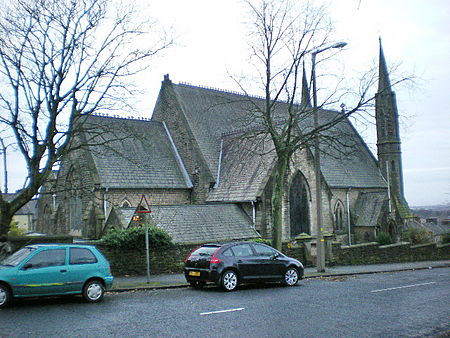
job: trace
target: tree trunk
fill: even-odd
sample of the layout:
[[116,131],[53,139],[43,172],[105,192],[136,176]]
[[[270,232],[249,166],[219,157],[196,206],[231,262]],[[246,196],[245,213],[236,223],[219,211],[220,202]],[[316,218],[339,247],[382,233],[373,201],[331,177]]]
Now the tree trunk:
[[3,201],[0,206],[0,242],[5,241],[6,241],[7,235],[9,231],[11,223],[13,217],[13,213],[10,212],[9,203]]
[[272,246],[278,250],[282,250],[282,239],[283,217],[283,207],[284,191],[286,172],[288,165],[288,156],[279,156],[275,171],[273,188],[272,195],[272,218],[273,222],[272,241]]

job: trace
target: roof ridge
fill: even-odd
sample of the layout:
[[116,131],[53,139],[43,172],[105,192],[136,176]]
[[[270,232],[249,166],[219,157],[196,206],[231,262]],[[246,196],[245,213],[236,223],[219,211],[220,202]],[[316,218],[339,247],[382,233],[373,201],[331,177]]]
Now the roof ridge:
[[226,94],[231,94],[246,97],[248,98],[265,99],[263,96],[257,95],[250,95],[243,92],[236,91],[219,88],[218,87],[204,86],[195,85],[191,83],[182,81],[177,84],[178,85],[195,88],[207,90],[214,91]]
[[138,116],[136,117],[130,116],[112,115],[104,113],[94,113],[90,116],[107,118],[119,120],[143,121],[150,122],[157,122],[161,123],[159,121],[155,121],[150,118],[147,118]]

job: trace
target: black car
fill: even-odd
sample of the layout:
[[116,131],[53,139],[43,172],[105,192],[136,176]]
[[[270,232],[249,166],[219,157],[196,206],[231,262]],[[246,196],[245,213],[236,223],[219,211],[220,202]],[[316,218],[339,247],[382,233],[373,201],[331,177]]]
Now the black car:
[[210,282],[217,284],[227,291],[233,291],[239,284],[246,283],[273,282],[280,282],[289,286],[294,286],[303,276],[304,269],[301,262],[293,258],[288,257],[269,246],[260,243],[250,242],[233,242],[224,244],[206,244],[192,251],[185,260],[184,274],[187,281],[194,287],[199,288]]

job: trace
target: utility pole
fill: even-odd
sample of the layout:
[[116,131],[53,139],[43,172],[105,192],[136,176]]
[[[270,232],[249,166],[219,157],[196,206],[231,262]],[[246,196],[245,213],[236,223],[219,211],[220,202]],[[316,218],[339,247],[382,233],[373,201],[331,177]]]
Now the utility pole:
[[318,130],[319,128],[319,121],[317,99],[316,74],[316,55],[326,50],[333,48],[342,48],[348,44],[344,42],[341,42],[319,49],[311,51],[312,59],[312,75],[313,97],[314,121],[314,128],[316,131],[314,143],[314,161],[315,173],[316,195],[316,209],[317,231],[317,241],[316,245],[317,253],[317,272],[325,272],[325,245],[323,236],[322,213],[322,201],[321,194],[322,196],[321,181],[320,154],[320,138]]
[[7,145],[6,147],[4,141],[0,136],[0,141],[2,149],[3,157],[4,178],[4,193],[8,193],[8,180],[7,161]]

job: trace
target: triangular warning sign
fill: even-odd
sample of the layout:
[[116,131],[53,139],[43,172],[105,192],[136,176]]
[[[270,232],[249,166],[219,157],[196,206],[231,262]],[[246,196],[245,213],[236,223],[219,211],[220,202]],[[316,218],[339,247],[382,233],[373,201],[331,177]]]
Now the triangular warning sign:
[[[148,202],[144,194],[142,194],[142,196],[138,205],[136,209],[136,213],[143,213],[143,214],[147,213],[151,213],[151,210]],[[143,204],[144,200],[145,202],[145,207]]]

